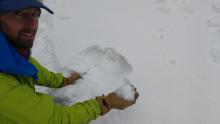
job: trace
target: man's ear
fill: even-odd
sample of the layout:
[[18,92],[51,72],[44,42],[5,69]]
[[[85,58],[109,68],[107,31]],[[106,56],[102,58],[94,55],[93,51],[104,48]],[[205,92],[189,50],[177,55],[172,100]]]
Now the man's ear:
[[2,30],[2,26],[1,15],[0,18],[0,33]]
[[1,12],[0,14],[0,21],[1,23],[2,19],[3,14]]

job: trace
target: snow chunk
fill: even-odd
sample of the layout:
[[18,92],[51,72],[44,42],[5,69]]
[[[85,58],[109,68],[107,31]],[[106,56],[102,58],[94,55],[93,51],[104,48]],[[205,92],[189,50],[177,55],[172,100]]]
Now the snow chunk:
[[116,94],[121,97],[125,99],[126,100],[133,101],[135,97],[135,89],[133,85],[130,83],[128,82],[123,85],[123,86],[116,90]]
[[[77,80],[75,84],[67,86],[62,88],[56,89],[50,89],[38,90],[45,92],[50,95],[53,96],[56,102],[66,105],[69,105],[92,98],[95,98],[96,96],[100,96],[104,94],[106,95],[111,92],[116,91],[120,87],[127,83],[128,81],[126,77],[132,70],[132,68],[125,58],[121,55],[111,48],[102,48],[99,46],[92,46],[80,52],[74,57],[70,59],[68,64],[64,68],[65,75],[69,75],[71,72],[76,71],[82,75],[82,79]],[[133,91],[126,87],[121,89],[123,90],[118,91],[120,95],[125,96],[124,99],[131,99],[132,97]]]

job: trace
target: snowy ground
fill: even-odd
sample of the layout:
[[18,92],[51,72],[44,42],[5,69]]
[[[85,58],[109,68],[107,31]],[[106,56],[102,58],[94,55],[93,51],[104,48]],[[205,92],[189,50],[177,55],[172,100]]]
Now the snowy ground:
[[133,72],[126,76],[136,86],[140,93],[140,98],[134,106],[123,111],[113,111],[97,120],[92,122],[92,124],[219,124],[220,105],[220,75],[220,0],[119,0],[54,0],[47,0],[46,3],[55,11],[55,15],[52,16],[46,13],[42,14],[40,28],[33,51],[34,56],[44,65],[55,71],[59,71],[61,67],[68,64],[70,58],[72,58],[80,51],[94,45],[98,45],[104,48],[108,47],[113,48],[119,53],[124,56],[133,68]]

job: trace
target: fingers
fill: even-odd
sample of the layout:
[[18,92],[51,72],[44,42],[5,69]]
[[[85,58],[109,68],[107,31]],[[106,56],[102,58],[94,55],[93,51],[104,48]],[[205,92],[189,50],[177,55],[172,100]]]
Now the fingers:
[[78,73],[74,73],[70,75],[73,77],[80,78],[82,76]]
[[137,92],[135,92],[135,100],[139,97],[139,93]]
[[135,93],[135,100],[139,97],[139,93],[138,93],[136,88],[135,88],[133,84],[130,84],[133,89],[134,89]]
[[70,75],[72,76],[68,77],[73,81],[77,80],[81,78],[81,75],[78,73],[76,72]]
[[135,104],[138,97],[139,97],[139,93],[137,92],[135,92],[134,96],[134,100],[130,101],[130,105]]

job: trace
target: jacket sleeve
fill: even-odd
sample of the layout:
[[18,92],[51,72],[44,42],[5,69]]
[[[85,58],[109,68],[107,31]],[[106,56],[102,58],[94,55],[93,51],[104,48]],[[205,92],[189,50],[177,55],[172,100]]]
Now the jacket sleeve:
[[54,103],[51,97],[45,94],[34,92],[29,86],[19,84],[16,79],[10,78],[3,78],[0,74],[0,122],[4,124],[88,124],[92,120],[96,119],[100,115],[101,111],[100,107],[97,101],[93,99],[83,102],[75,104],[71,106],[62,106]]
[[37,60],[36,60],[32,57],[30,57],[29,61],[37,68],[38,72],[38,79],[36,83],[37,83],[36,85],[46,86],[48,87],[55,88],[60,87],[62,86],[64,77],[62,73],[55,73],[48,70],[46,68],[39,64]]

